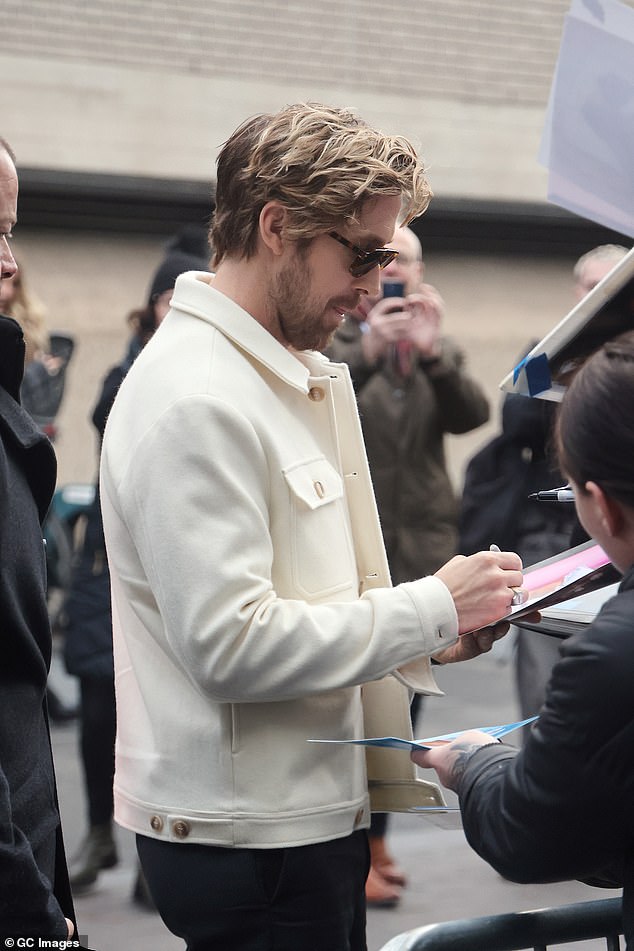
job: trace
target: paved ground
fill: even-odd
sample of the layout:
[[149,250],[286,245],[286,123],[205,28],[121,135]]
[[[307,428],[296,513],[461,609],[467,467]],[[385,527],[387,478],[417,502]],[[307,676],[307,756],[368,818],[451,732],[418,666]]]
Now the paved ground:
[[[434,922],[615,896],[616,892],[589,888],[579,883],[542,886],[520,886],[504,881],[468,848],[461,831],[448,831],[416,817],[400,815],[393,817],[390,833],[390,846],[411,880],[399,909],[369,912],[368,951],[378,951],[394,935]],[[167,931],[158,915],[140,909],[129,900],[136,868],[132,836],[118,829],[122,860],[118,868],[102,873],[94,893],[77,899],[77,912],[82,932],[89,934],[89,947],[101,951],[175,951],[184,945]],[[516,719],[511,667],[499,658],[497,653],[440,671],[439,679],[447,696],[428,700],[417,733],[422,736],[475,725],[489,725]],[[84,831],[84,803],[77,753],[76,726],[54,726],[53,736],[67,849],[72,854]],[[576,951],[605,949],[605,942],[596,941],[575,945]],[[73,692],[74,683],[65,681],[66,693]]]

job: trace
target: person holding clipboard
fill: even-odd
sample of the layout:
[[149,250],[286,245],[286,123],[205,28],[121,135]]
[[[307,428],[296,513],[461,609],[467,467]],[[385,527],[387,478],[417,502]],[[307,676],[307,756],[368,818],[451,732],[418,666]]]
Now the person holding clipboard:
[[631,807],[634,796],[634,694],[631,688],[631,672],[634,666],[634,331],[605,343],[581,368],[564,396],[556,428],[556,442],[560,464],[574,492],[576,511],[585,529],[624,575],[616,596],[607,601],[587,629],[567,639],[551,675],[541,713],[521,751],[494,741],[486,734],[471,730],[445,746],[411,754],[416,765],[435,769],[442,784],[458,793],[464,829],[470,845],[504,877],[524,883],[576,880],[609,887],[623,887],[623,916],[627,951],[634,949],[634,820]]

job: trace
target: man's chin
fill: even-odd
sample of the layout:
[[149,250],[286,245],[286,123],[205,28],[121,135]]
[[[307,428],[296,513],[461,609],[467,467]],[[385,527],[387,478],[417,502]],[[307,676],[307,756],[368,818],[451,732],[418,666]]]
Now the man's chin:
[[291,341],[291,346],[298,351],[304,350],[323,351],[330,345],[335,335],[339,325],[329,328],[322,328],[309,336],[304,334],[300,339],[299,334],[296,340]]
[[338,329],[338,325],[337,327],[323,331],[318,340],[314,341],[314,346],[307,348],[317,351],[322,351],[328,348],[332,342]]

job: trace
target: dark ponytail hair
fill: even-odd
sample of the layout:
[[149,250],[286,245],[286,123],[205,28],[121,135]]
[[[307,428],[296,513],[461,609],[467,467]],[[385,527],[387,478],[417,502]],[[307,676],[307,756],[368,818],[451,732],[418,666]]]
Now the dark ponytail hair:
[[629,331],[606,343],[588,359],[577,373],[564,396],[557,419],[555,438],[561,468],[582,490],[588,480],[597,483],[608,496],[634,508],[634,331]]

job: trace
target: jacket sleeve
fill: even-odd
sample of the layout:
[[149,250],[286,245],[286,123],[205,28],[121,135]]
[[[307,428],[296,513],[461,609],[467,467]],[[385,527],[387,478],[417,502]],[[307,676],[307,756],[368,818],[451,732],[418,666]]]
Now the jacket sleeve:
[[[269,498],[272,476],[258,436],[241,414],[216,398],[191,398],[172,407],[137,446],[117,494],[126,526],[133,526],[134,544],[158,607],[170,649],[205,694],[220,702],[284,700],[373,681],[423,656],[432,654],[456,640],[458,627],[454,604],[446,587],[436,577],[425,578],[393,588],[373,588],[354,600],[309,602],[273,587],[275,553],[271,539]],[[106,441],[101,470],[102,501],[108,546],[117,544],[109,528],[111,475]],[[322,562],[327,552],[315,530],[308,558]],[[157,474],[150,463],[158,447],[170,446]],[[213,418],[213,441],[200,441],[199,433],[209,429]],[[117,601],[118,570],[112,570],[113,595]],[[178,518],[177,531],[164,530]],[[128,576],[137,568],[125,566]]]
[[429,361],[420,360],[420,364],[427,374],[437,396],[437,403],[443,431],[455,434],[467,433],[488,421],[490,412],[489,403],[482,387],[466,372],[464,354],[450,338],[443,338],[441,355],[437,360]]
[[12,812],[9,786],[5,775],[0,764],[0,934],[4,936],[28,935],[66,938],[68,934],[65,917],[53,893],[52,883],[39,871],[28,839],[12,821]]
[[[572,638],[562,647],[562,658],[555,667],[540,716],[521,752],[499,744],[485,747],[471,757],[460,782],[459,793],[465,833],[474,850],[506,878],[523,883],[610,878],[613,882],[623,864],[634,834],[631,806],[634,795],[634,699],[631,689],[631,673],[634,651],[632,624],[619,608],[620,595],[607,604],[590,630]],[[633,599],[628,596],[630,613]]]

